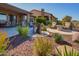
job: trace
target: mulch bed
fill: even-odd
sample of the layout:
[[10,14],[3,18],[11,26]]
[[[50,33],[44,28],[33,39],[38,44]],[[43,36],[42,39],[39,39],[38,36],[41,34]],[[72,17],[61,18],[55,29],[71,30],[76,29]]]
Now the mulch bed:
[[[10,49],[12,48],[8,49],[8,51],[7,55],[12,56],[32,56],[34,54],[32,52],[33,42],[32,38],[25,38],[25,39],[18,35],[16,36],[15,36],[11,38],[10,39],[11,43],[13,47],[14,48]],[[71,39],[73,38],[71,38],[67,36],[67,38],[65,35],[65,38],[63,42],[57,43],[55,42],[54,46],[52,47],[55,47],[62,45],[67,45],[71,46],[75,48],[79,51],[79,47],[78,43],[74,42],[73,43]],[[54,48],[53,49],[52,55],[56,55],[53,53],[55,52]]]

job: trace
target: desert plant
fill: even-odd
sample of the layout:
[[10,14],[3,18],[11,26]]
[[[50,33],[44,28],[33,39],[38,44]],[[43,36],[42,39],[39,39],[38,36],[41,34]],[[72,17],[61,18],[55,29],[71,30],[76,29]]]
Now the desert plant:
[[72,18],[71,16],[66,16],[62,19],[61,23],[63,23],[61,24],[65,26],[65,22],[71,22]]
[[10,42],[8,38],[8,37],[7,33],[0,33],[0,55],[5,55],[6,53],[6,49],[7,49]]
[[42,30],[43,31],[47,31],[46,27],[44,26]]
[[[61,50],[57,48],[56,47],[57,53],[57,55],[62,56],[79,56],[79,52],[76,50],[65,45],[64,48],[65,49],[61,48],[62,49],[64,50],[62,50]],[[69,51],[69,49],[70,49],[70,50]]]
[[42,31],[47,31],[46,27],[42,22],[41,27],[42,25]]
[[61,35],[57,33],[56,34],[55,32],[54,37],[55,42],[61,42],[63,39],[62,35]]
[[42,24],[46,25],[46,18],[42,16],[41,17],[37,17],[36,16],[35,21],[38,25],[38,23],[44,23]]
[[18,31],[20,36],[21,35],[23,37],[27,37],[28,35],[29,30],[28,26],[24,27],[20,26],[18,26]]
[[34,40],[33,53],[33,54],[41,56],[47,56],[52,54],[52,41],[49,39],[45,37],[38,37]]
[[51,20],[47,20],[46,23],[46,25],[52,25],[52,21]]

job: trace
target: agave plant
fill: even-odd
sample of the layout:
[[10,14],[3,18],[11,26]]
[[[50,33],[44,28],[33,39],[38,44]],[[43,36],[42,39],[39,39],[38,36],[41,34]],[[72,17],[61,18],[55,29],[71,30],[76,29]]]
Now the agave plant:
[[42,26],[41,30],[42,28],[42,31],[47,31],[46,27],[42,22],[41,26]]
[[76,50],[72,48],[67,47],[72,50],[68,50],[66,45],[65,45],[63,50],[61,50],[57,48],[56,47],[57,53],[57,55],[60,56],[79,56],[79,52]]

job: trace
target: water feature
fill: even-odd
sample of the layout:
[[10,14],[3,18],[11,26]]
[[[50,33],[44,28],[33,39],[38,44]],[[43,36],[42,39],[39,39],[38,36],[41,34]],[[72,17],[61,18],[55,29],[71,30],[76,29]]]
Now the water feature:
[[8,33],[8,37],[10,37],[14,36],[18,34],[17,29],[17,27],[13,27],[9,28],[3,28],[3,31]]
[[[3,31],[8,33],[8,37],[11,37],[19,34],[17,30],[17,27],[13,27],[9,28],[2,28],[2,32]],[[29,31],[28,35],[31,36],[33,35],[33,27],[29,27]]]

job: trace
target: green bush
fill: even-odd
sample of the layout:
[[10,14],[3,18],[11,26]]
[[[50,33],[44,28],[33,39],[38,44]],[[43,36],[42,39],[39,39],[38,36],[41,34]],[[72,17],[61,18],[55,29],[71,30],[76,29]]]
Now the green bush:
[[42,25],[42,31],[47,31],[46,27],[42,22],[41,27]]
[[19,35],[21,35],[23,37],[27,37],[28,36],[29,28],[28,26],[24,27],[20,26],[18,28]]
[[65,22],[71,22],[72,18],[71,16],[66,16],[61,20],[61,24],[65,26]]
[[35,55],[44,56],[48,56],[52,54],[52,41],[49,39],[45,37],[39,37],[34,40],[33,51],[34,56]]
[[46,27],[44,26],[42,30],[43,31],[47,31]]
[[55,33],[54,36],[55,42],[61,42],[63,39],[62,35],[61,35],[57,33]]
[[52,25],[52,21],[48,21],[49,22],[47,22],[49,26],[49,24]]
[[37,17],[36,16],[35,21],[38,25],[38,23],[44,23],[42,24],[46,25],[46,18],[44,17]]
[[[64,48],[65,49],[61,48],[60,49],[56,48],[57,52],[57,55],[62,56],[79,56],[79,52],[76,50],[72,48],[70,48],[70,47],[65,45]],[[62,49],[63,49],[63,50],[59,50]],[[71,50],[68,50],[69,49]]]

